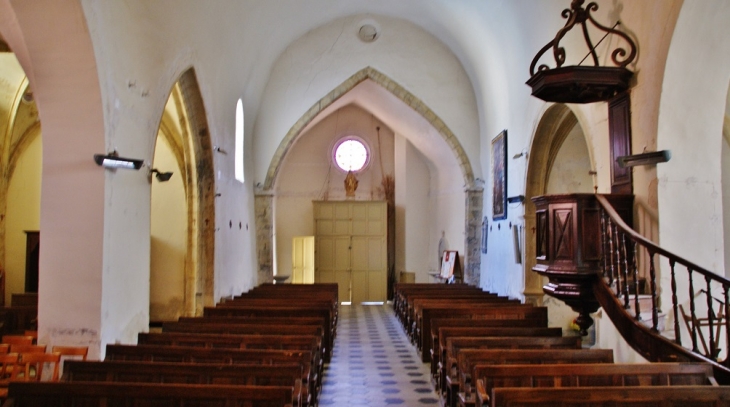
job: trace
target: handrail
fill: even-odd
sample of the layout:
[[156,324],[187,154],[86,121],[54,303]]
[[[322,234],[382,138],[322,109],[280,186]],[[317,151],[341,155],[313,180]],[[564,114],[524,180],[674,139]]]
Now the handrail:
[[[704,359],[709,359],[725,367],[730,367],[730,300],[730,280],[664,249],[640,235],[625,223],[612,206],[607,198],[597,194],[596,198],[603,210],[601,217],[601,240],[603,252],[604,277],[617,298],[623,300],[623,308],[627,311],[633,309],[633,317],[638,323],[642,320],[639,297],[640,292],[637,259],[646,252],[649,272],[649,293],[651,301],[651,331],[658,335],[674,336],[671,341]],[[660,332],[659,320],[660,312],[658,292],[663,288],[657,284],[657,274],[662,271],[658,265],[661,258],[665,258],[669,266],[671,297],[671,309],[674,324],[672,330]],[[686,277],[690,314],[685,313],[683,305],[679,305],[678,288],[678,279]],[[724,333],[725,343],[725,358],[721,361],[719,343]],[[691,338],[691,348],[682,346],[683,335]],[[698,295],[703,295],[707,298],[705,304],[695,300]],[[703,279],[706,286],[695,292],[695,283],[701,284]],[[715,298],[712,293],[721,290],[722,299]],[[686,330],[681,329],[680,322],[681,318],[685,321]],[[687,272],[682,275],[677,274],[683,269]],[[699,316],[703,312],[707,316]]]
[[675,258],[676,262],[699,272],[704,275],[709,275],[725,284],[730,285],[730,280],[706,269],[694,263],[664,249],[647,239],[635,231],[624,222],[606,198],[600,194],[596,194],[596,198],[613,222],[620,228],[622,232],[630,235],[632,239],[647,247],[652,251],[666,257]]

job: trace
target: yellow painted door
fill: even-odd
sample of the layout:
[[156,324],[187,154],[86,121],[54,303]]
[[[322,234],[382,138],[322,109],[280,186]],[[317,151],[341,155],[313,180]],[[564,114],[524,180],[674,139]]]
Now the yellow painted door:
[[332,201],[320,202],[314,201],[315,243],[315,282],[338,282],[340,301],[356,303],[387,300],[387,203],[379,201]]
[[312,284],[314,281],[314,236],[301,236],[293,238],[292,251],[292,271],[292,283],[297,284]]
[[323,283],[338,283],[338,295],[341,302],[350,302],[350,248],[350,236],[316,236],[315,265],[315,281]]

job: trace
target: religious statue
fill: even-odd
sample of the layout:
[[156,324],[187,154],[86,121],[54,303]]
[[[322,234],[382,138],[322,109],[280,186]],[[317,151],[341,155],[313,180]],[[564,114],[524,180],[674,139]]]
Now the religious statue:
[[346,197],[354,197],[359,182],[352,171],[348,171],[347,175],[344,181],[345,189],[346,193]]

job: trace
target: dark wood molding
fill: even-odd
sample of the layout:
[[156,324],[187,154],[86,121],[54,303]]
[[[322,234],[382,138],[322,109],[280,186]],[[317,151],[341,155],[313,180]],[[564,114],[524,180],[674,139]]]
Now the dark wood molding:
[[610,156],[611,162],[611,194],[633,194],[633,181],[631,168],[620,166],[617,160],[618,157],[627,156],[631,155],[631,123],[630,96],[628,92],[624,92],[611,100],[608,107],[609,133]]

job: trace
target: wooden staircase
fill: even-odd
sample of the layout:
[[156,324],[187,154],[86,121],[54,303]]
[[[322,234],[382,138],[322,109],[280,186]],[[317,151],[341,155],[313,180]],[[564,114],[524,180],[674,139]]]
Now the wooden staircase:
[[[545,292],[562,300],[580,314],[577,321],[584,333],[593,321],[589,315],[601,307],[628,344],[646,359],[653,362],[704,362],[713,365],[715,377],[720,384],[730,384],[730,320],[724,316],[730,314],[730,280],[716,274],[665,250],[641,236],[630,227],[633,201],[632,196],[573,194],[535,198],[537,226],[537,266],[532,270],[548,277],[549,283],[544,288]],[[640,274],[647,278],[645,295],[639,288]]]

